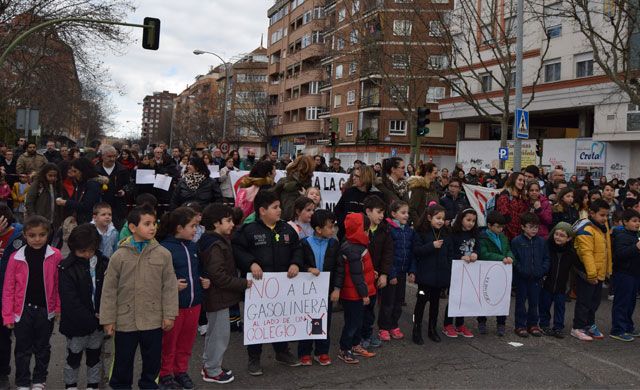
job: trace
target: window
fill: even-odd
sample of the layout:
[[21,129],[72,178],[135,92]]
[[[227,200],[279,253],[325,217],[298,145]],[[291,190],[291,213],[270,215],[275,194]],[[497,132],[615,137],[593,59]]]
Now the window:
[[337,41],[337,50],[339,50],[344,49],[345,45],[345,40],[342,38],[338,38]]
[[511,72],[510,77],[510,82],[511,88],[515,88],[516,82],[516,72],[515,70]]
[[405,103],[409,98],[409,87],[400,85],[398,86],[392,86],[390,89],[390,96],[391,102],[395,104],[400,103]]
[[439,21],[435,20],[437,21],[430,21],[429,24],[429,36],[434,37],[438,37],[442,36],[442,25]]
[[353,0],[352,5],[352,14],[356,14],[360,9],[360,1],[358,0]]
[[348,136],[352,136],[353,134],[353,122],[350,121],[345,123],[345,135]]
[[492,77],[491,73],[487,73],[480,75],[481,87],[481,92],[490,92],[492,89]]
[[445,88],[443,87],[429,87],[427,94],[426,102],[429,103],[433,103],[438,101],[436,100],[443,99],[445,96]]
[[351,90],[347,92],[347,105],[351,105],[355,104],[356,96],[355,91],[353,90]]
[[311,35],[311,43],[313,44],[317,44],[324,43],[324,39],[321,31],[313,31]]
[[592,76],[593,74],[593,53],[585,53],[581,54],[575,56],[576,70],[576,78]]
[[395,69],[408,69],[410,64],[410,56],[406,54],[393,54],[392,57],[392,67]]
[[312,19],[312,11],[310,10],[303,14],[303,25],[309,23]]
[[343,8],[339,10],[337,14],[337,18],[338,22],[341,22],[345,20],[346,16],[346,10],[347,9]]
[[393,23],[393,34],[397,36],[410,36],[411,34],[412,26],[412,22],[408,20],[394,20]]
[[561,36],[562,30],[562,21],[561,17],[562,9],[562,3],[557,3],[544,6],[544,20],[545,28],[548,39],[552,39]]
[[640,106],[631,103],[628,105],[627,122],[627,131],[640,131]]
[[403,136],[406,135],[407,131],[407,121],[405,120],[390,120],[389,123],[389,135]]
[[560,59],[555,59],[557,60],[552,60],[545,63],[544,68],[544,82],[553,82],[561,80],[561,64]]
[[303,4],[304,0],[292,0],[291,3],[291,10],[293,10],[299,6],[299,5]]
[[318,81],[313,81],[309,83],[309,94],[318,94],[319,92],[319,86],[320,82]]
[[358,37],[359,35],[358,30],[352,30],[350,33],[349,39],[351,44],[357,44],[358,42]]
[[351,62],[349,65],[349,75],[354,75],[356,73],[357,67],[357,63],[355,62]]
[[306,110],[306,120],[317,120],[318,118],[319,110],[320,112],[319,107],[307,107]]
[[316,19],[321,19],[325,17],[324,11],[324,7],[314,7],[313,12],[313,18]]
[[447,56],[443,55],[434,55],[429,57],[429,65],[434,69],[446,69],[448,66],[448,60]]
[[309,46],[311,43],[311,37],[310,35],[306,35],[301,38],[301,48],[305,48]]
[[340,94],[336,94],[334,97],[334,108],[337,108],[341,106],[341,104],[342,96]]
[[341,64],[342,65],[337,65],[335,71],[335,78],[338,79],[342,78],[343,76],[343,65]]

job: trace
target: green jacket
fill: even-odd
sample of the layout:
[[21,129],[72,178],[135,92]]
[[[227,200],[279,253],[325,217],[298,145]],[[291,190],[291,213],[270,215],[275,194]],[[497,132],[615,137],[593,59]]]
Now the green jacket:
[[499,236],[502,248],[501,251],[494,242],[489,238],[484,231],[480,236],[479,240],[480,242],[480,254],[478,260],[489,261],[502,261],[505,257],[509,257],[513,258],[513,254],[511,250],[509,241],[507,237],[504,233],[500,234]]

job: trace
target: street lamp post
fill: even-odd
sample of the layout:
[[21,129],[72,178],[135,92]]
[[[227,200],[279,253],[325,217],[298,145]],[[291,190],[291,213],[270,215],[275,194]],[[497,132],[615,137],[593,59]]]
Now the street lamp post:
[[219,59],[223,64],[225,68],[225,85],[223,117],[223,130],[222,137],[223,141],[226,140],[227,120],[227,107],[229,95],[228,64],[217,54],[213,52],[205,51],[196,49],[192,53],[196,55],[209,54],[213,55]]

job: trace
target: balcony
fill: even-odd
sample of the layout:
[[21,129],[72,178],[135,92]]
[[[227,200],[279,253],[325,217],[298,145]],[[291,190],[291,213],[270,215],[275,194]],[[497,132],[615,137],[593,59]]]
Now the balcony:
[[379,129],[370,127],[368,128],[364,128],[358,131],[356,141],[356,143],[371,144],[378,143],[379,139]]
[[366,96],[362,96],[360,100],[359,108],[363,109],[366,108],[379,108],[381,104],[380,101],[380,97],[379,93],[375,94]]
[[319,90],[322,91],[331,88],[332,84],[331,78],[327,80],[324,80],[320,81],[319,86]]
[[318,119],[325,119],[329,118],[331,113],[329,109],[326,107],[319,107],[318,115]]

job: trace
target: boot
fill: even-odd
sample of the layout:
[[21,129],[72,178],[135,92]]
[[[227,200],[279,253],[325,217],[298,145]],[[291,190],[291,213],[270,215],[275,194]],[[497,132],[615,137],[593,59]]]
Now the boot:
[[425,343],[424,342],[421,331],[421,323],[414,323],[412,336],[412,340],[415,344],[419,345],[423,345]]
[[428,329],[428,338],[432,340],[434,342],[440,342],[441,340],[436,328],[437,318],[431,318],[430,316],[429,320]]

